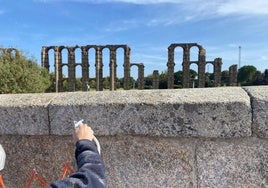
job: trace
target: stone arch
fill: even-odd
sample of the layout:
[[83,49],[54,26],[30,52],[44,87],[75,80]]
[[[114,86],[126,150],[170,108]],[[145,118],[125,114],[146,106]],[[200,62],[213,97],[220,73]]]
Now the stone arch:
[[130,78],[130,54],[131,50],[130,47],[126,46],[128,45],[123,45],[124,53],[124,62],[123,66],[124,68],[124,88],[125,90],[129,90],[130,89],[129,87],[129,83],[128,85]]
[[54,51],[54,47],[52,46],[42,46],[41,57],[41,65],[47,69],[49,71],[50,71],[49,58],[49,50],[53,49]]
[[90,66],[89,51],[93,49],[95,52],[95,61],[94,59],[95,64],[91,66],[94,67],[95,67],[95,72],[96,90],[99,91],[100,91],[102,87],[102,81],[101,83],[102,77],[102,69],[103,65],[102,60],[102,50],[96,45],[88,45],[84,46],[81,46],[82,54],[82,89],[83,91],[87,91],[87,87],[89,80],[89,75],[91,64]]
[[[102,84],[103,76],[103,59],[102,50],[106,48],[110,51],[110,90],[116,90],[116,85],[115,81],[116,77],[116,66],[117,68],[116,59],[116,50],[119,48],[123,48],[124,52],[124,61],[123,65],[124,69],[124,89],[129,89],[128,85],[130,74],[130,48],[126,45],[91,45],[81,46],[75,45],[77,46],[43,46],[41,54],[42,58],[42,66],[49,70],[49,56],[48,52],[51,48],[54,50],[54,62],[56,78],[56,92],[62,91],[62,85],[63,81],[62,74],[62,68],[65,64],[62,63],[62,50],[67,48],[68,52],[68,61],[66,65],[68,66],[68,79],[69,91],[75,91],[75,81],[76,77],[75,73],[75,69],[77,65],[81,65],[82,69],[82,90],[87,92],[87,86],[89,79],[89,70],[90,64],[89,66],[88,52],[91,48],[95,48],[95,61],[96,83],[96,90],[99,91],[103,90],[103,82]],[[81,53],[81,62],[76,62],[75,57],[75,50],[80,47]]]
[[[75,61],[75,50],[80,47],[76,45],[77,46],[69,47],[71,46],[66,47],[68,51],[68,90],[71,91],[75,91],[76,74],[76,67],[77,63]],[[61,53],[60,54],[61,56]]]
[[[21,55],[21,53],[18,49],[14,48],[7,48],[6,51],[9,55],[11,57],[15,56],[16,57],[22,56]],[[14,51],[14,56],[13,54]]]
[[197,67],[197,70],[198,68],[198,61],[190,61],[189,64],[189,81],[188,85],[189,83],[189,88],[195,88],[199,87],[199,77],[198,70],[197,71],[197,75],[195,75],[195,76],[191,74],[191,70],[195,70],[191,67],[195,66],[193,67]]
[[115,90],[116,88],[116,83],[115,81],[117,76],[116,72],[117,73],[117,52],[118,49],[121,48],[124,50],[124,61],[123,65],[124,69],[124,89],[129,89],[129,85],[130,71],[130,48],[126,45],[107,45],[107,46],[110,50],[110,90]]
[[142,89],[140,90],[144,89],[144,64],[142,63],[132,63],[131,62],[130,67],[135,66],[139,67],[138,68],[138,89]]
[[19,57],[23,55],[21,53],[18,49],[14,48],[0,48],[1,54],[6,54],[11,58],[15,57]]
[[109,66],[110,78],[110,90],[116,90],[117,64],[116,58],[117,56],[117,49],[122,48],[123,48],[124,52],[124,65],[123,63],[124,71],[124,89],[129,89],[129,85],[128,85],[130,74],[130,48],[126,45],[107,45],[103,46],[96,46],[96,74],[97,90],[103,90],[102,80],[103,78],[103,73],[102,50],[106,48],[108,48],[110,52],[110,62]]
[[180,47],[183,49],[183,59],[182,63],[183,71],[183,87],[185,88],[189,88],[190,74],[190,64],[194,62],[190,62],[190,48],[194,47],[194,46],[198,48],[198,61],[196,62],[198,66],[199,88],[200,87],[204,87],[205,79],[205,53],[206,53],[204,48],[200,45],[196,43],[172,43],[168,48],[168,60],[167,64],[168,68],[168,88],[173,90],[174,86],[174,68],[175,64],[174,59],[174,54],[175,48]]
[[222,59],[220,58],[215,58],[214,61],[207,61],[206,64],[210,64],[209,63],[213,65],[213,72],[214,76],[213,85],[214,87],[218,87],[221,86],[221,75]]
[[195,45],[194,45],[190,47],[189,48],[189,61],[198,61],[199,55],[200,47],[199,47]]
[[[67,50],[67,54],[69,54],[69,51],[67,47],[65,46],[54,46],[54,66],[55,70],[56,84],[56,91],[62,92],[63,90],[63,82],[66,80],[69,86],[69,71],[68,60],[67,62],[63,62],[62,52],[63,50]],[[63,77],[63,67],[66,66],[68,71],[68,77],[66,78]]]

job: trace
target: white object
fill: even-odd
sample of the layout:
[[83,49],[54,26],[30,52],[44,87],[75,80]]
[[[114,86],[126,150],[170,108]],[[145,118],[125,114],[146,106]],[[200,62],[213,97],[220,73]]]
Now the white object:
[[[93,140],[95,143],[97,147],[98,153],[101,154],[101,149],[100,144],[98,140],[95,136],[93,136]],[[79,121],[74,121],[74,127],[76,128],[82,123],[83,123],[84,120],[82,119]]]
[[4,169],[5,162],[6,156],[6,154],[1,144],[0,145],[0,171]]

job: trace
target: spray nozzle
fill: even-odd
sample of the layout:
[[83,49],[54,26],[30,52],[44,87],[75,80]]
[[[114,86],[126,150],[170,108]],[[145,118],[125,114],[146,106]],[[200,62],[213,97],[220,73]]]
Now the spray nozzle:
[[74,127],[76,128],[82,123],[83,123],[84,120],[82,119],[79,121],[74,121]]

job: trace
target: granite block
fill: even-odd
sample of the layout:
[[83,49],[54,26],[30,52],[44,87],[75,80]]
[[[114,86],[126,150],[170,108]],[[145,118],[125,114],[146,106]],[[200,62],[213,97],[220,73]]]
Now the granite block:
[[127,188],[125,187],[138,188],[142,187],[159,188],[167,187],[186,188],[196,187],[194,156],[195,148],[194,142],[181,139],[177,140],[171,139],[142,137],[120,136],[104,138],[106,139],[100,143],[102,143],[103,153],[102,155],[106,164],[106,170],[108,181],[108,187]]
[[73,120],[83,119],[92,126],[97,135],[132,135],[145,136],[143,135],[170,137],[168,136],[178,137],[247,137],[251,135],[251,109],[249,96],[243,89],[236,87],[232,88],[194,89],[168,90],[118,91],[110,92],[93,92],[63,93],[53,100],[49,106],[49,113],[51,129],[51,134],[60,135],[70,135],[73,128]]
[[255,86],[253,87],[246,87],[244,88],[248,93],[251,98],[252,104],[252,111],[253,115],[252,122],[252,127],[253,133],[259,136],[259,137],[268,138],[268,86]]
[[[5,184],[7,188],[17,188],[24,187],[29,181],[34,168],[39,175],[40,175],[45,182],[50,183],[59,179],[60,179],[64,169],[64,164],[68,163],[75,169],[74,149],[75,147],[72,137],[68,136],[32,136],[10,135],[0,136],[0,142],[4,149],[6,153],[6,163],[4,168],[1,172]],[[31,187],[38,188],[44,188],[35,178]]]
[[17,135],[40,135],[45,134],[45,135],[49,134],[49,116],[47,107],[50,102],[56,94],[1,94],[0,97],[0,135],[6,134]]
[[198,183],[198,188],[224,188],[228,187],[233,188],[241,187],[246,188],[264,188],[268,186],[268,143],[266,140],[262,140],[255,138],[242,139],[214,141],[210,141],[200,142],[197,149],[197,161]]

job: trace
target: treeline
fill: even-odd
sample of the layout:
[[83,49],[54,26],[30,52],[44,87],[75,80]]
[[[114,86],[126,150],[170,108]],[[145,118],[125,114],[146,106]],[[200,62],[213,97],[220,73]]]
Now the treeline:
[[[249,65],[241,67],[238,71],[238,84],[242,86],[266,85],[268,85],[268,68],[263,72],[257,70],[256,67]],[[159,74],[159,89],[167,89],[168,85],[168,75],[167,71],[164,71]],[[174,89],[182,88],[183,71],[178,71],[174,73]],[[190,70],[190,87],[198,87],[198,74],[195,70]],[[214,87],[214,74],[206,72],[205,75],[205,87]],[[149,75],[144,78],[144,89],[153,89],[153,75]],[[225,70],[226,71],[222,71],[221,80],[221,86],[229,86],[229,71]],[[138,82],[131,76],[129,83],[129,88],[134,89],[138,88]],[[108,90],[110,86],[110,78],[106,76],[103,80],[103,88]],[[94,77],[89,81],[88,85],[91,90],[94,90],[96,87],[96,82]],[[116,80],[116,86],[118,89],[123,88],[124,80],[125,79],[121,78]],[[82,90],[82,82],[80,78],[76,78],[76,91]],[[68,85],[67,81],[63,81],[63,90],[68,92]]]
[[[44,68],[38,65],[34,59],[29,59],[22,55],[21,56],[17,56],[6,54],[3,51],[0,55],[0,94],[11,93],[30,93],[51,92],[55,92],[55,77],[54,73],[50,73]],[[256,67],[249,65],[241,67],[238,71],[238,82],[241,86],[260,85],[268,85],[268,68],[263,72],[256,69]],[[167,71],[164,71],[159,74],[159,89],[166,89],[167,87],[168,76]],[[183,76],[182,71],[178,71],[174,73],[174,89],[182,88],[182,80]],[[193,87],[198,87],[198,74],[195,70],[190,70],[190,85]],[[149,75],[144,78],[144,89],[153,89],[153,75]],[[213,73],[206,73],[205,87],[214,87],[214,77]],[[229,72],[226,70],[222,72],[221,80],[222,86],[229,86]],[[88,89],[93,91],[96,87],[96,82],[94,78],[91,78],[88,83]],[[108,76],[103,79],[103,88],[109,91],[110,84],[110,80]],[[81,78],[76,78],[75,89],[77,91],[82,91],[82,83]],[[131,77],[129,83],[129,88],[136,89],[138,84],[137,80]],[[123,88],[124,80],[123,78],[118,78],[116,81],[116,86],[118,89]],[[63,91],[68,91],[68,83],[66,79],[63,83]]]
[[51,86],[51,76],[46,69],[43,68],[38,65],[35,60],[29,59],[22,55],[18,56],[4,52],[1,52],[0,57],[0,94],[13,93],[39,93],[44,91]]
[[[264,72],[258,71],[255,66],[250,65],[249,65],[241,67],[238,71],[238,73],[237,80],[239,85],[244,86],[264,85],[268,85],[268,70],[267,68]],[[182,71],[178,71],[174,73],[174,88],[182,88],[183,73]],[[167,89],[167,85],[168,75],[166,70],[159,75],[159,89]],[[194,70],[190,70],[190,86],[194,87],[198,87],[198,73]],[[207,73],[209,72],[205,73],[205,87],[214,87],[214,74],[212,73]],[[221,86],[229,86],[229,72],[228,70],[224,70],[221,74]],[[153,79],[153,75],[148,75],[145,79],[145,89],[151,89],[152,87]]]

